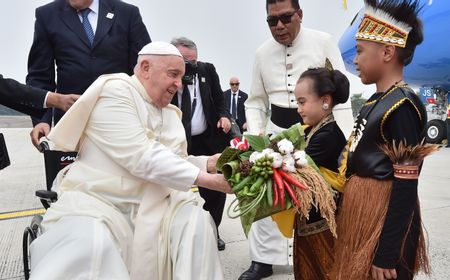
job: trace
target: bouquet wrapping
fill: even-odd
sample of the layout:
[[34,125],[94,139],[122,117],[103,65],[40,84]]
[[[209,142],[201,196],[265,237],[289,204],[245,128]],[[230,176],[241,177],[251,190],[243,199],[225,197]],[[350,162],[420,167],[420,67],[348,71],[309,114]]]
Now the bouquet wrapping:
[[222,172],[231,185],[236,198],[227,209],[227,213],[230,218],[240,217],[244,232],[247,236],[252,224],[258,220],[293,208],[299,217],[308,219],[311,208],[315,207],[327,222],[332,233],[336,236],[335,212],[336,208],[334,197],[334,192],[322,175],[319,169],[310,157],[305,152],[305,134],[302,125],[295,125],[273,137],[263,136],[245,135],[244,139],[234,138],[223,152],[217,163],[217,169]]

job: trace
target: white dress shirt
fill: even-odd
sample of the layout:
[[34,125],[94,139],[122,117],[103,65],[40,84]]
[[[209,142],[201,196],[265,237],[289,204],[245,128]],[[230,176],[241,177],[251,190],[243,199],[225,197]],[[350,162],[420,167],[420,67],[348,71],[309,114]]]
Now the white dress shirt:
[[44,101],[43,107],[44,109],[48,108],[47,105],[47,100],[49,96],[50,92],[51,93],[49,90],[46,94]]
[[230,90],[231,94],[230,99],[230,106],[229,110],[231,115],[232,113],[233,96],[235,94],[236,94],[235,98],[234,102],[235,100],[236,110],[236,120],[238,119],[237,106],[239,95],[239,90],[235,92],[234,92]]
[[[88,19],[94,33],[95,36],[98,21],[99,5],[99,0],[93,0],[89,8],[91,11],[88,15]],[[80,12],[78,12],[78,16],[81,22],[82,22],[82,16]]]
[[[187,86],[190,93],[191,105],[195,97],[196,100],[196,105],[195,110],[192,117],[191,124],[191,135],[193,136],[201,134],[207,129],[207,124],[203,109],[202,102],[199,85],[198,75],[197,74],[193,80],[193,84]],[[183,90],[182,89],[178,91],[178,107],[181,108],[182,94]]]

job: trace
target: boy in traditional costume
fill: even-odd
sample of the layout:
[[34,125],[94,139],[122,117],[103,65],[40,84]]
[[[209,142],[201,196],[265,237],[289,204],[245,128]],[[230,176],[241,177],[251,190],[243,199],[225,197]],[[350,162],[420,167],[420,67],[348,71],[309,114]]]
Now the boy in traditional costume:
[[421,221],[417,187],[419,171],[424,156],[436,148],[421,145],[427,115],[424,107],[415,93],[403,80],[403,68],[412,61],[415,48],[423,41],[422,25],[417,15],[420,9],[419,1],[407,0],[365,0],[366,6],[365,14],[356,36],[357,42],[357,53],[354,62],[364,84],[376,84],[377,92],[365,103],[358,116],[344,156],[341,172],[346,175],[347,180],[338,220],[338,237],[335,248],[335,261],[329,279],[412,279],[419,269],[429,270],[425,244]]

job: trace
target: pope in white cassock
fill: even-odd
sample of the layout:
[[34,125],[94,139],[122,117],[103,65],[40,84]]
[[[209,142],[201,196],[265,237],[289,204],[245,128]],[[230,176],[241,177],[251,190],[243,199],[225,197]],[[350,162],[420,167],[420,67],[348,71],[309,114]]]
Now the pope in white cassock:
[[58,201],[48,209],[43,221],[43,234],[31,244],[31,279],[222,279],[223,275],[218,255],[215,227],[210,215],[202,209],[200,200],[191,192],[191,185],[196,185],[224,192],[231,193],[230,187],[222,175],[213,174],[218,156],[206,157],[187,157],[187,146],[179,108],[168,104],[181,86],[181,78],[184,74],[184,61],[178,50],[172,45],[162,42],[154,42],[145,46],[140,52],[134,75],[118,74],[105,75],[96,80],[52,131],[49,138],[59,150],[78,150],[78,159],[59,173],[55,183],[58,189]]

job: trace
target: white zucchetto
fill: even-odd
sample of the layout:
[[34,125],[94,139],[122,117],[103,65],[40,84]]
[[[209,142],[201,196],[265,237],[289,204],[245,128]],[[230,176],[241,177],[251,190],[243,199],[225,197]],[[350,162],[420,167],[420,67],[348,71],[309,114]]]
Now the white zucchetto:
[[138,54],[139,55],[172,55],[182,57],[182,56],[178,49],[173,45],[169,43],[160,41],[156,41],[158,42],[152,42],[146,45],[142,48]]

